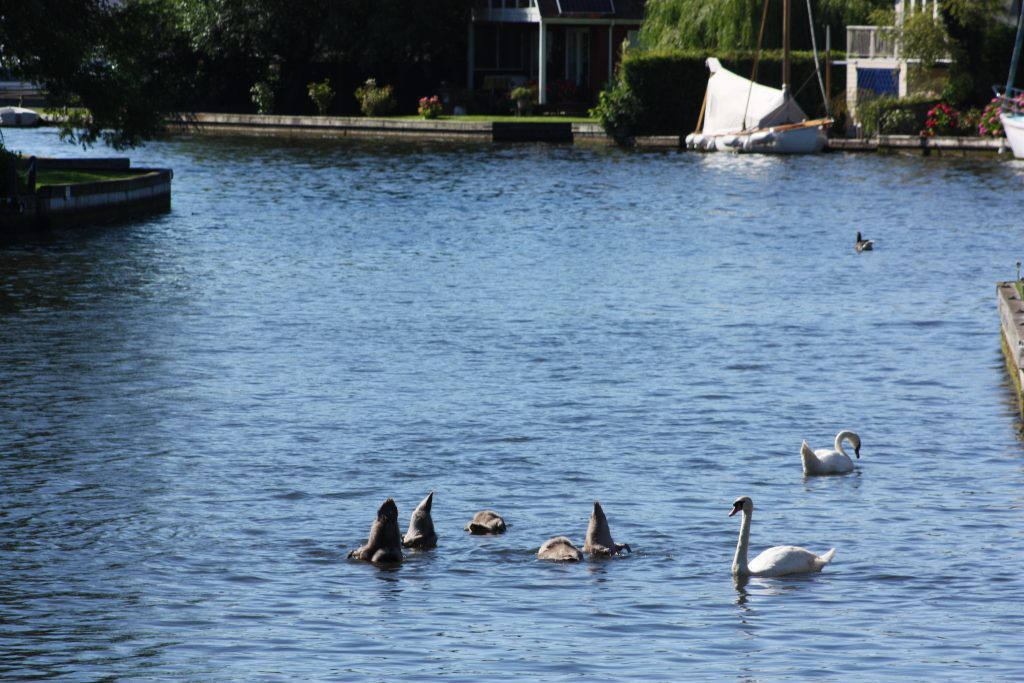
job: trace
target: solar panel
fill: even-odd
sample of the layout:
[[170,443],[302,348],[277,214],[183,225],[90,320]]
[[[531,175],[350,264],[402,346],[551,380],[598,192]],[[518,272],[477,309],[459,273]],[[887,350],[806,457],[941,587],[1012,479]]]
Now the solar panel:
[[587,15],[602,14],[610,15],[615,13],[613,0],[557,0],[560,15],[575,14],[583,14]]

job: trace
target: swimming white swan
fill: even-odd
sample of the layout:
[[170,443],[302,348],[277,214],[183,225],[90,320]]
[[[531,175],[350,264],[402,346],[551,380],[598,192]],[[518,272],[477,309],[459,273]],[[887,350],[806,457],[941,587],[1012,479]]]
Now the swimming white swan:
[[849,440],[854,448],[855,455],[859,460],[859,453],[861,442],[859,435],[849,430],[843,430],[836,435],[834,443],[834,449],[820,449],[812,450],[804,439],[801,446],[801,454],[804,475],[817,475],[840,474],[848,473],[854,469],[853,462],[843,448],[843,440]]
[[855,250],[858,252],[873,250],[873,240],[863,239],[859,230],[856,234],[855,243]]
[[835,553],[834,547],[820,557],[803,548],[794,546],[775,546],[764,551],[748,563],[747,557],[753,504],[751,498],[745,496],[735,500],[730,516],[742,510],[742,519],[740,533],[732,566],[732,575],[737,576],[779,576],[803,573],[818,572],[831,561]]

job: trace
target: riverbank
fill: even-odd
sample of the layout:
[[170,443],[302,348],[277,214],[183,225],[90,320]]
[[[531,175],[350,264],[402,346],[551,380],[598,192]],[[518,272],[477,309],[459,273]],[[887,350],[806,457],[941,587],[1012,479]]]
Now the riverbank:
[[[172,130],[194,134],[293,137],[348,137],[493,143],[498,142],[541,142],[609,145],[615,144],[598,122],[556,117],[531,117],[520,120],[510,117],[497,117],[491,120],[475,118],[445,117],[430,120],[404,117],[375,118],[367,117],[303,116],[222,113],[198,113],[178,116],[170,124]],[[980,153],[1001,153],[1008,149],[1004,138],[958,137],[926,137],[903,135],[888,135],[867,139],[831,138],[826,148],[835,151],[915,153],[925,155],[956,155]],[[635,143],[640,148],[685,148],[683,135],[637,136]]]
[[36,158],[34,162],[38,181],[32,193],[11,198],[0,210],[0,232],[14,232],[42,228],[121,220],[145,213],[170,210],[172,170],[160,168],[132,168],[129,158]]
[[997,286],[997,305],[1000,317],[1001,335],[1001,346],[1007,368],[1014,386],[1014,391],[1020,413],[1024,418],[1024,302],[1018,289],[1013,282],[999,282]]

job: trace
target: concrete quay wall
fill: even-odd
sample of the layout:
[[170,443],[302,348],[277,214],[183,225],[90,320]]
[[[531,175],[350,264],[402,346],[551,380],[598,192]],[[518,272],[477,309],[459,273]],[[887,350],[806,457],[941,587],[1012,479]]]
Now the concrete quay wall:
[[41,228],[120,220],[155,211],[165,211],[170,208],[173,173],[170,169],[131,168],[128,158],[72,159],[36,158],[37,169],[131,171],[136,174],[126,178],[91,182],[42,185],[33,193],[6,199],[0,206],[0,233],[14,233]]
[[[596,122],[476,121],[433,119],[274,115],[219,113],[180,114],[169,122],[171,129],[195,133],[261,135],[283,137],[349,137],[491,142],[543,142],[610,145],[615,143]],[[1004,138],[952,137],[923,137],[906,135],[884,135],[869,139],[830,138],[825,149],[837,151],[877,152],[881,151],[912,152],[928,155],[1002,152],[1009,149]],[[685,149],[685,135],[639,136],[634,142],[641,148]]]
[[1024,305],[1013,281],[997,283],[997,306],[1000,318],[1001,334],[1001,344],[1007,368],[1013,382],[1019,410],[1024,418]]
[[148,211],[165,210],[170,209],[172,173],[169,169],[141,169],[135,169],[140,175],[118,180],[42,186],[36,191],[36,219],[38,224],[45,226],[65,225],[100,220],[113,220]]

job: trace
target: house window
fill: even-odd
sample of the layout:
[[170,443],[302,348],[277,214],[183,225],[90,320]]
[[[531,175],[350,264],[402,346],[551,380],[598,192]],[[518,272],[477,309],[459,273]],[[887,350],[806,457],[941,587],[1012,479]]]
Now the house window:
[[499,47],[498,66],[502,69],[519,70],[523,68],[524,35],[522,29],[518,27],[501,26],[498,36]]
[[577,85],[589,83],[589,29],[583,28],[567,29],[566,40],[566,52],[565,71],[567,80]]
[[481,25],[476,28],[476,32],[474,44],[475,49],[474,60],[477,68],[486,69],[493,69],[498,67],[498,29],[496,25]]

